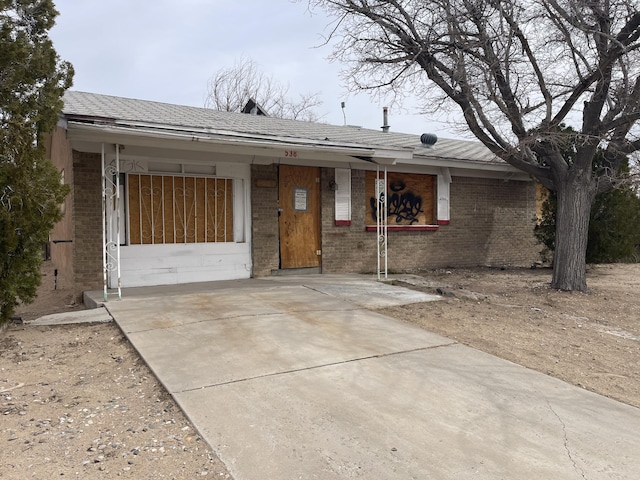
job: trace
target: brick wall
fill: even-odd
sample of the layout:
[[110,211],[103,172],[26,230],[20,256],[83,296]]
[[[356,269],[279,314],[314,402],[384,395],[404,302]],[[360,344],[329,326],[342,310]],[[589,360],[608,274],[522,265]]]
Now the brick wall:
[[334,169],[323,167],[321,177],[322,231],[322,272],[328,273],[369,272],[375,271],[377,267],[377,255],[376,232],[365,232],[365,209],[366,205],[365,192],[365,171],[359,170],[351,170],[351,176],[352,188],[351,192],[352,200],[352,217],[350,226],[335,226],[335,200],[333,192],[328,188],[328,184],[335,178]]
[[74,261],[75,281],[76,287],[79,291],[101,289],[103,285],[102,260],[102,206],[101,171],[101,154],[96,154],[73,151],[74,186],[74,199],[73,214],[75,229],[74,245],[75,249]]
[[[388,261],[390,272],[408,272],[436,268],[486,265],[503,266],[529,266],[539,258],[539,249],[533,235],[535,212],[535,186],[533,182],[527,182],[461,177],[453,177],[450,190],[450,225],[441,225],[437,231],[390,231],[388,235]],[[322,168],[321,175],[322,272],[326,273],[375,272],[377,267],[376,232],[365,232],[365,171],[352,169],[352,220],[350,226],[336,226],[334,195],[328,184],[334,179],[334,168]],[[278,193],[276,165],[254,166],[252,168],[252,199],[253,267],[255,276],[271,275],[271,270],[279,269],[278,225],[277,212]]]
[[251,176],[252,180],[251,197],[252,225],[252,244],[253,276],[259,276],[271,275],[271,270],[279,269],[279,243],[278,220],[278,165],[252,165]]
[[[454,177],[451,186],[451,224],[447,226],[447,236],[457,247],[456,264],[469,265],[529,266],[539,258],[540,247],[536,243],[533,233],[535,223],[536,201],[535,182],[524,182]],[[440,231],[446,231],[444,225]]]
[[[453,177],[450,194],[451,223],[431,232],[390,231],[388,235],[388,259],[390,272],[412,271],[449,266],[454,267],[485,265],[510,266],[528,266],[538,259],[539,248],[536,244],[533,234],[535,211],[535,186],[533,182],[525,182],[459,177]],[[375,272],[377,267],[376,233],[364,231],[365,214],[364,171],[352,170],[352,226],[334,226],[334,198],[332,192],[323,186],[322,210],[323,272],[328,273],[357,272]],[[323,169],[322,181],[325,186],[333,177],[334,169]]]

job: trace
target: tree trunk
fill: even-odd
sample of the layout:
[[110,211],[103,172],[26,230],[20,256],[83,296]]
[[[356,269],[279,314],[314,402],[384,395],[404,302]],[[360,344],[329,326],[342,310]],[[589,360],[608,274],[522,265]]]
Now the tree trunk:
[[586,274],[586,251],[587,247],[590,213],[595,194],[590,177],[584,177],[577,176],[559,185],[557,189],[557,201],[555,247],[553,273],[551,287],[562,290],[575,290],[583,292],[587,291]]

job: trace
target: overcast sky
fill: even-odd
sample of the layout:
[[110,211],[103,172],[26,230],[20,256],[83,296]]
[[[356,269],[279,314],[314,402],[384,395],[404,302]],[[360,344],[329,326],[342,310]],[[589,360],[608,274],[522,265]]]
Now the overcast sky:
[[[382,125],[382,108],[387,103],[374,100],[365,93],[349,94],[341,83],[340,72],[342,65],[328,62],[331,46],[322,46],[322,35],[327,33],[328,19],[321,11],[309,12],[306,0],[295,2],[286,0],[54,0],[59,15],[50,35],[61,58],[71,62],[75,69],[73,90],[202,107],[206,98],[207,82],[219,69],[232,67],[241,57],[253,59],[266,74],[289,86],[294,99],[299,93],[319,92],[323,103],[318,110],[324,122],[340,125],[345,124],[340,102],[345,103],[346,123],[376,129]],[[419,100],[409,98],[402,109],[391,105],[389,123],[393,131],[408,133],[435,133],[442,138],[460,137],[451,127],[418,114]]]

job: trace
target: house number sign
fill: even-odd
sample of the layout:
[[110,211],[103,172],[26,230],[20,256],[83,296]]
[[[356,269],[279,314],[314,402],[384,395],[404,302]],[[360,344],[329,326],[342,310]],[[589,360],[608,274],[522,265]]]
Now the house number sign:
[[297,211],[306,212],[308,209],[308,189],[303,187],[294,187],[293,192],[293,196],[294,210]]

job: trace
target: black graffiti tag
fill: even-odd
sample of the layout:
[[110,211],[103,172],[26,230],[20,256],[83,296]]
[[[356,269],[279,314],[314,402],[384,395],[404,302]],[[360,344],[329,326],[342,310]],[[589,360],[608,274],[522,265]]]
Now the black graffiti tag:
[[[401,180],[396,180],[389,183],[389,188],[392,192],[387,201],[387,218],[391,217],[395,217],[395,223],[400,224],[403,222],[407,222],[412,225],[419,221],[418,217],[420,213],[424,212],[422,205],[422,198],[409,190],[403,191],[407,188],[405,182]],[[371,197],[370,202],[372,210],[372,218],[377,221],[378,213],[378,202],[375,197]]]

